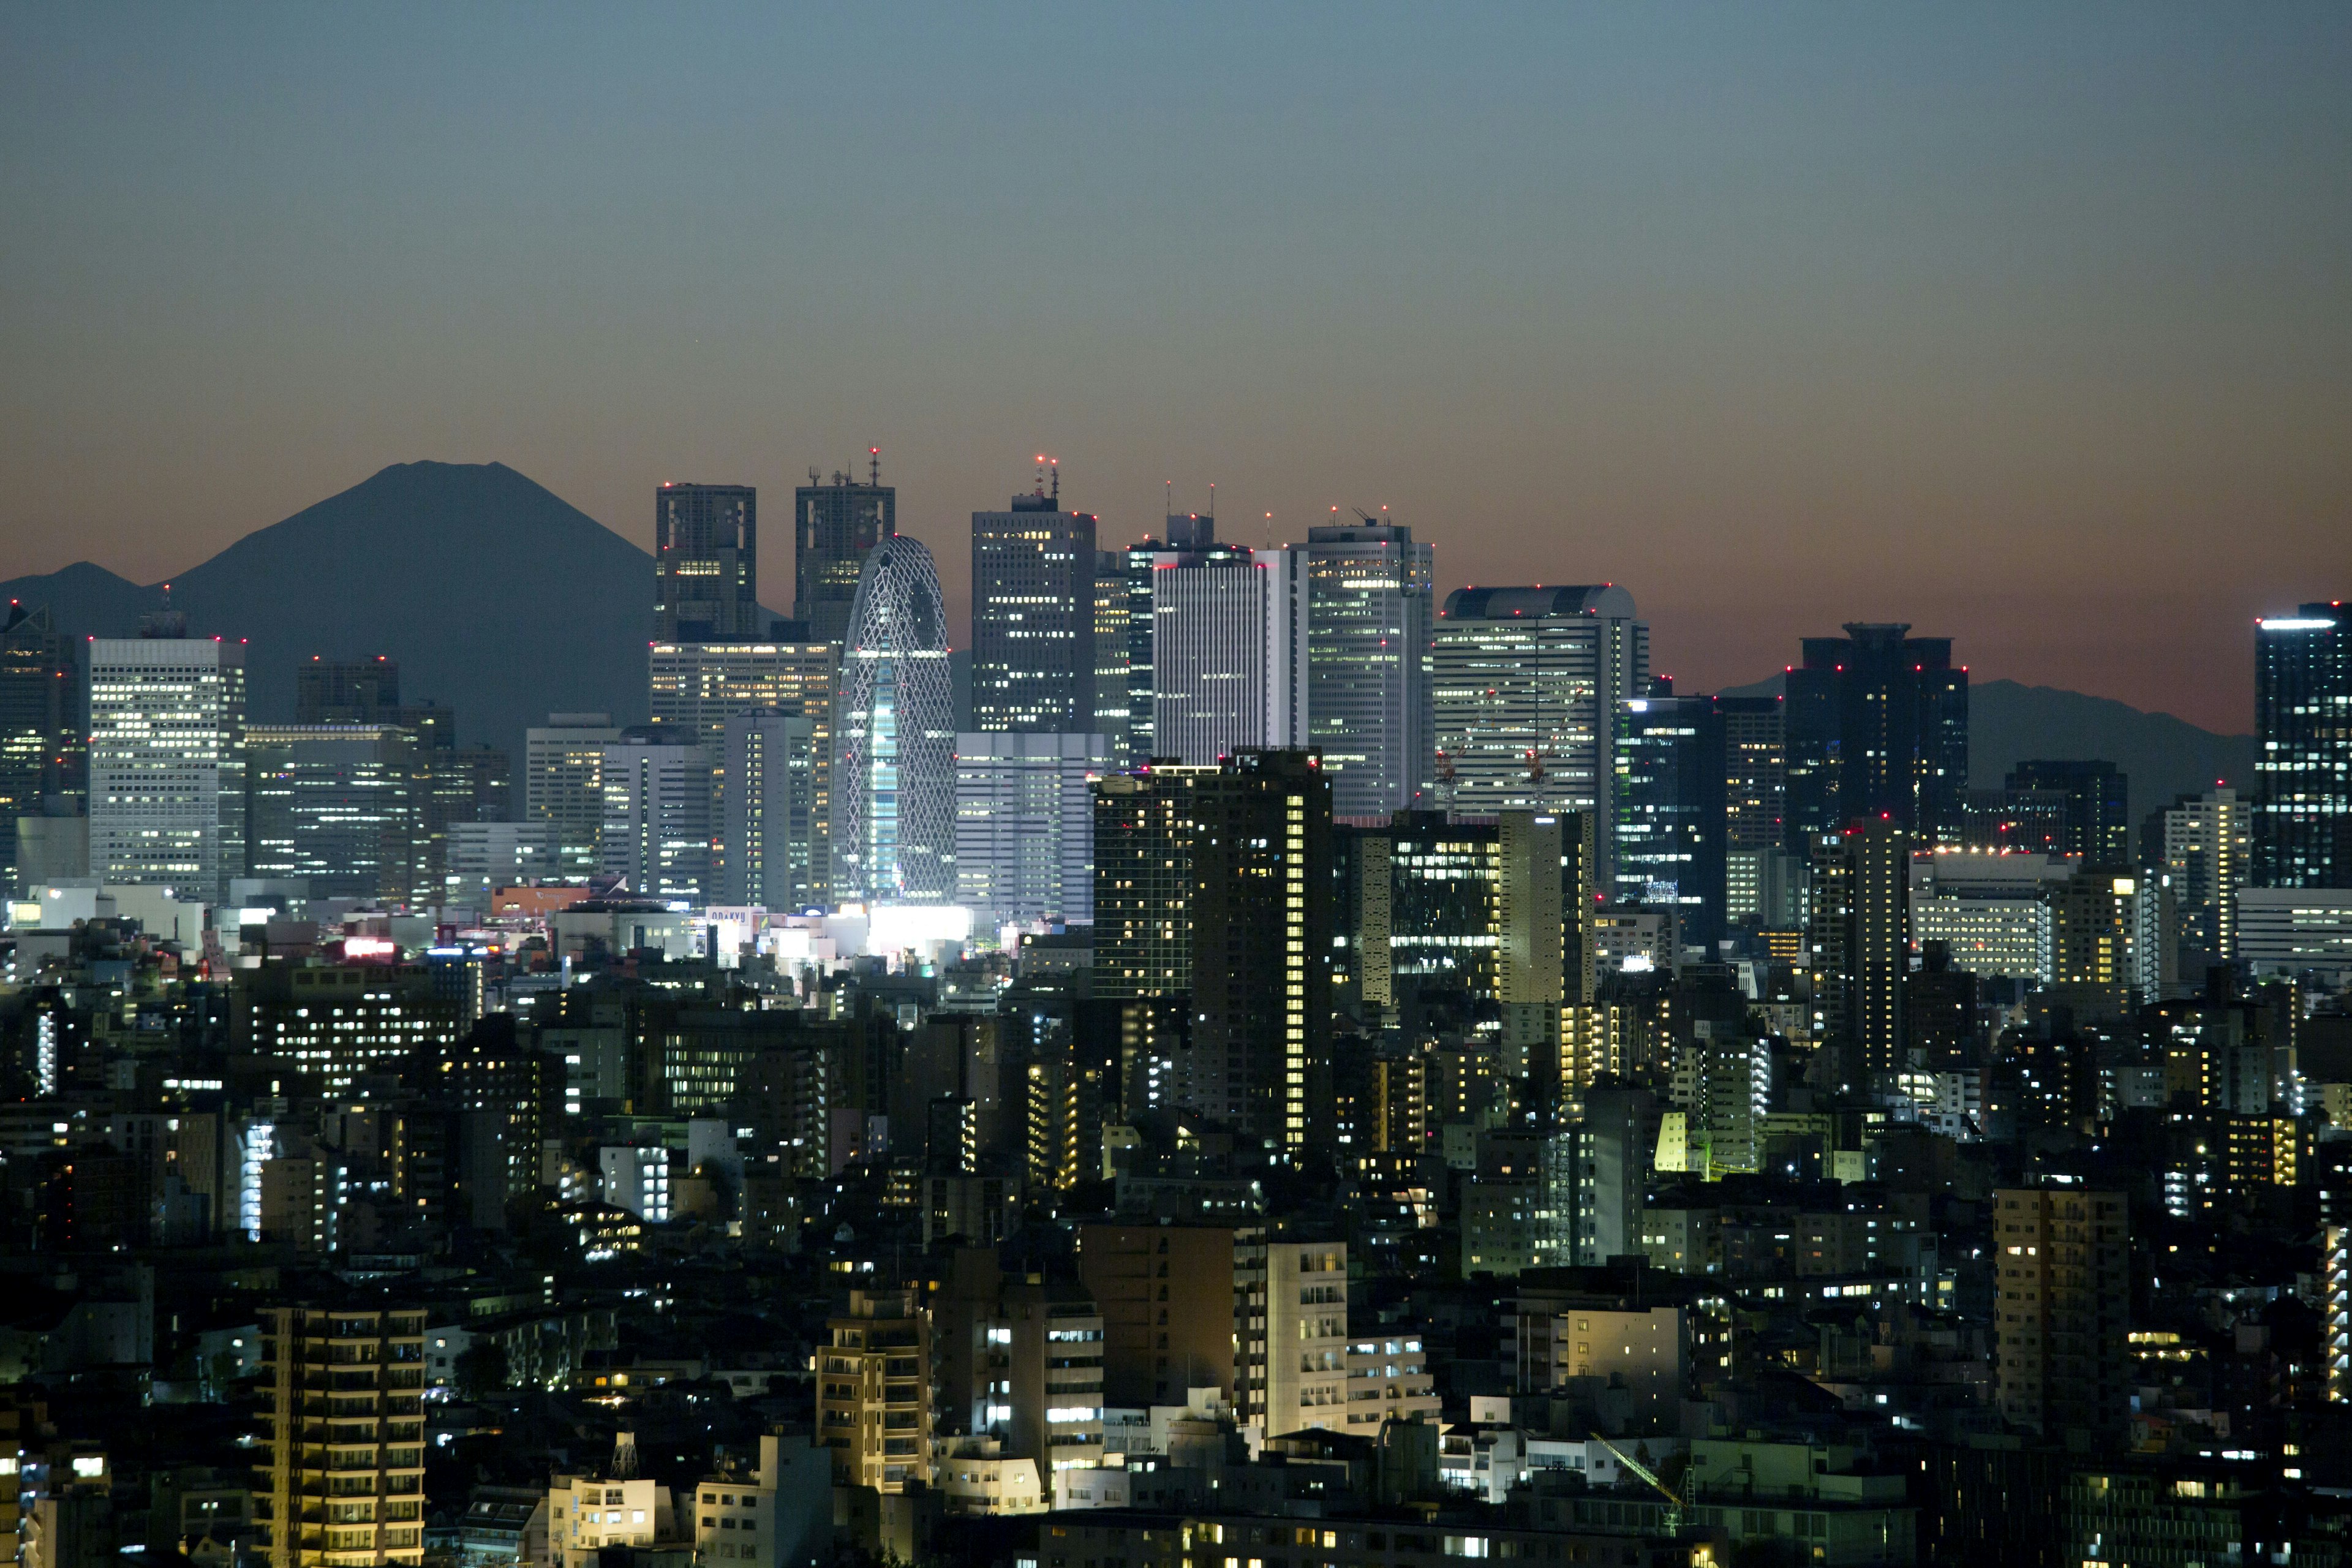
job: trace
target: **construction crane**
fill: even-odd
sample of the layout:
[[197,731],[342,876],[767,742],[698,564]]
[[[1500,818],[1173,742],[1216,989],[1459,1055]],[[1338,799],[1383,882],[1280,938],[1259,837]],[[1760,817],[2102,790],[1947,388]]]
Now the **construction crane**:
[[1671,1536],[1678,1532],[1682,1526],[1685,1504],[1679,1495],[1666,1485],[1661,1478],[1595,1431],[1591,1436],[1615,1457],[1622,1467],[1630,1470],[1661,1494],[1666,1503],[1664,1519],[1664,1532]]

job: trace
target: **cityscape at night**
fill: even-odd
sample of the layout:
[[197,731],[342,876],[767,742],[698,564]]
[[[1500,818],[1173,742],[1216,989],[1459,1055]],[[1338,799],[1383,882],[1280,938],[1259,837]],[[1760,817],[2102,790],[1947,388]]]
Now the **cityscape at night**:
[[1646,6],[14,8],[0,19],[0,1568],[1444,1568],[1471,1558],[1613,1568],[2352,1568],[2352,12],[2330,5],[1735,6]]

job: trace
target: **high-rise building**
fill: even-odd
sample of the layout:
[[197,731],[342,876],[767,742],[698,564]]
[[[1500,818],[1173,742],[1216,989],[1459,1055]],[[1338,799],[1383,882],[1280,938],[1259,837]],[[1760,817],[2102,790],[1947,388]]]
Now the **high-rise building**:
[[2129,1410],[2128,1324],[2131,1287],[2126,1198],[2123,1194],[2068,1188],[2004,1189],[1994,1193],[1998,1398],[2001,1415],[2011,1426],[2053,1440],[2077,1431],[2095,1442],[2118,1439]]
[[2337,601],[2305,604],[2293,615],[2259,621],[2256,649],[2257,784],[2254,805],[2252,884],[2262,888],[2352,889],[2352,613]]
[[877,903],[948,901],[954,893],[954,711],[944,613],[936,571],[928,549],[908,536],[887,537],[865,559],[845,645],[835,713],[835,763],[830,803],[833,854],[829,868],[832,899]]
[[1088,730],[1104,736],[1115,768],[1128,767],[1133,738],[1133,719],[1131,596],[1126,573],[1126,553],[1116,550],[1097,550],[1094,583],[1093,656],[1094,659],[1093,721]]
[[828,1320],[826,1344],[817,1351],[818,1443],[831,1449],[835,1484],[902,1493],[910,1483],[929,1485],[933,1460],[931,1315],[912,1291],[851,1291],[846,1314]]
[[1199,766],[1246,749],[1304,747],[1308,731],[1307,654],[1308,612],[1304,552],[1286,548],[1250,552],[1224,551],[1164,555],[1154,560],[1152,616],[1153,747],[1154,754]]
[[1190,995],[1192,973],[1193,831],[1198,789],[1219,773],[1215,767],[1169,765],[1104,777],[1094,784],[1094,994],[1121,1000]]
[[1888,819],[1863,823],[1818,841],[1814,854],[1809,956],[1814,1001],[1814,1031],[1825,1047],[1838,1051],[1844,1081],[1858,1086],[1896,1073],[1907,1065],[1903,985],[1910,953],[1910,835]]
[[625,729],[618,740],[604,747],[600,768],[604,812],[600,837],[601,870],[621,879],[630,891],[646,898],[703,904],[712,889],[712,768],[709,752],[699,743],[675,743],[653,726]]
[[821,483],[818,469],[809,469],[809,484],[795,489],[795,595],[793,617],[804,624],[809,640],[837,645],[845,641],[864,558],[879,541],[896,534],[895,488],[878,484],[878,448],[869,449],[869,478],[863,485],[849,473],[835,471],[829,483]]
[[1784,763],[1785,735],[1785,699],[1774,697],[1746,698],[1717,696],[1714,706],[1723,726],[1726,765],[1726,816],[1725,843],[1727,853],[1787,847]]
[[1786,780],[1790,845],[1797,848],[1857,820],[1885,817],[1929,845],[1961,843],[1968,777],[1968,683],[1966,668],[1952,666],[1950,638],[1911,637],[1909,625],[1850,623],[1843,638],[1803,638],[1801,665],[1786,674]]
[[1146,537],[1119,552],[1118,571],[1125,587],[1128,739],[1125,766],[1138,768],[1147,765],[1155,754],[1153,695],[1154,598],[1158,569],[1187,556],[1203,556],[1221,548],[1215,544],[1213,514],[1170,514],[1166,516],[1163,538]]
[[1109,743],[1101,734],[1026,733],[961,733],[956,740],[956,848],[957,900],[991,925],[1046,921],[1088,923],[1093,920],[1095,807],[1091,783],[1112,771]]
[[1414,542],[1409,527],[1367,520],[1360,524],[1312,527],[1306,550],[1308,598],[1307,731],[1331,780],[1336,815],[1344,817],[1382,816],[1429,804],[1435,750],[1430,703],[1433,549]]
[[1332,835],[1329,784],[1311,752],[1242,752],[1194,788],[1192,857],[1195,1084],[1204,1113],[1294,1151],[1329,1136],[1328,1096],[1332,1020],[1330,987]]
[[823,906],[821,872],[828,845],[819,803],[817,782],[823,752],[816,722],[799,714],[769,706],[731,715],[721,727],[720,748],[719,902],[796,912]]
[[2058,792],[2063,799],[2064,840],[2056,851],[2083,857],[2088,865],[2117,868],[2130,864],[2130,826],[2128,813],[2128,778],[2113,763],[2098,760],[2030,760],[2019,762],[2005,777],[2005,787],[2011,791]]
[[654,637],[660,642],[725,642],[754,639],[763,630],[756,597],[756,491],[751,486],[666,483],[656,493],[656,588]]
[[2150,858],[2171,877],[2181,940],[2191,949],[2225,962],[2236,956],[2237,891],[2250,881],[2252,826],[2247,804],[2229,786],[2218,786],[2201,796],[2184,796],[2161,815],[2161,843]]
[[47,798],[79,789],[71,775],[79,746],[73,658],[48,607],[30,610],[12,600],[0,622],[0,892],[12,896],[17,891],[16,817],[43,816]]
[[422,873],[418,769],[409,731],[389,723],[310,723],[291,725],[247,725],[246,731],[246,863],[240,875],[305,879],[312,898],[353,898],[394,903],[419,896]]
[[[720,822],[728,819],[725,768],[727,725],[739,715],[772,711],[808,721],[814,750],[810,780],[815,832],[809,874],[815,890],[810,902],[824,902],[829,869],[831,779],[834,748],[834,706],[838,690],[839,650],[837,644],[806,638],[730,643],[654,643],[649,649],[650,713],[655,729],[701,743],[720,773],[714,779],[714,812]],[[723,882],[730,876],[723,832],[717,868]]]
[[1724,724],[1712,696],[1675,694],[1671,679],[1652,679],[1647,694],[1621,704],[1616,744],[1614,895],[1617,901],[1674,910],[1679,922],[1678,947],[1699,950],[1712,959],[1726,925],[1727,742]]
[[424,1562],[425,1309],[378,1310],[295,1306],[266,1309],[263,1338],[268,1460],[255,1467],[256,1521],[269,1568],[372,1568]]
[[403,721],[398,663],[383,656],[361,660],[329,660],[316,656],[296,668],[296,723],[305,725],[395,723]]
[[551,713],[548,725],[527,730],[524,820],[547,825],[554,833],[554,855],[560,876],[581,880],[601,870],[604,798],[603,773],[604,747],[620,741],[623,731],[603,712]]
[[1465,588],[1449,595],[1433,631],[1432,655],[1437,804],[1458,814],[1488,815],[1506,808],[1595,813],[1600,862],[1606,868],[1612,856],[1615,720],[1622,701],[1643,695],[1648,679],[1648,632],[1628,591],[1612,584],[1556,587]]
[[974,511],[971,521],[972,576],[971,714],[976,731],[1087,733],[1095,712],[1096,518],[1059,508],[1057,474],[1051,497],[1041,481],[1034,494],[1013,497],[1006,511]]
[[216,639],[168,636],[89,641],[89,869],[104,882],[173,885],[215,904],[226,900],[229,879],[244,874],[246,668],[244,645]]

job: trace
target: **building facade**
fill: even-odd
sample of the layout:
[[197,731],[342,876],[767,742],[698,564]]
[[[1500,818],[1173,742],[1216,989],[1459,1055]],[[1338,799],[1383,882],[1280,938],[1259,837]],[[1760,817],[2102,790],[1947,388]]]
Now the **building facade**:
[[267,1460],[256,1466],[255,1511],[269,1568],[373,1568],[376,1565],[421,1564],[424,1559],[424,1393],[425,1311],[345,1310],[297,1306],[269,1309],[265,1317]]
[[721,732],[718,887],[720,903],[799,912],[823,906],[824,897],[824,869],[829,840],[823,816],[819,776],[825,749],[813,720],[772,707],[740,712],[727,719]]
[[1066,510],[1041,488],[1035,494],[1013,497],[1004,511],[975,511],[971,520],[972,648],[971,711],[976,731],[1087,733],[1096,708],[1097,521],[1092,515]]
[[603,776],[604,746],[619,742],[623,732],[604,712],[551,713],[547,726],[534,726],[526,731],[524,820],[547,826],[552,836],[558,874],[568,879],[583,880],[601,870],[604,798]]
[[625,731],[620,740],[604,747],[601,766],[604,815],[601,836],[601,868],[605,875],[618,877],[631,892],[657,900],[704,904],[712,889],[712,769],[709,751],[698,743],[673,743],[648,726]]
[[1155,756],[1206,766],[1246,748],[1304,747],[1308,732],[1308,610],[1305,551],[1279,550],[1171,554],[1154,558],[1152,645],[1153,717],[1150,745]]
[[908,536],[892,535],[867,553],[845,642],[835,711],[832,817],[831,894],[834,900],[881,903],[948,901],[954,894],[954,710],[944,608],[929,550]]
[[1094,783],[1112,769],[1110,744],[1101,733],[961,733],[956,740],[956,900],[973,909],[976,920],[993,925],[1049,921],[1083,924],[1093,921],[1094,865]]
[[2339,602],[2305,604],[2293,615],[2259,621],[2256,646],[2257,787],[2254,808],[2252,880],[2257,887],[2352,889],[2352,614]]
[[1859,820],[1885,817],[1929,845],[1958,845],[1963,839],[1968,778],[1968,683],[1966,668],[1952,665],[1950,638],[1912,637],[1907,624],[1850,623],[1843,638],[1803,638],[1801,664],[1786,674],[1786,784],[1792,848]]
[[303,879],[312,898],[354,898],[390,903],[406,900],[419,889],[422,871],[418,765],[408,731],[387,724],[248,725],[246,731],[247,877]]
[[869,450],[869,480],[861,484],[849,473],[835,470],[828,483],[821,483],[818,469],[809,469],[809,484],[795,489],[795,592],[793,614],[810,640],[839,646],[845,638],[864,559],[878,542],[896,534],[895,488],[878,484],[878,449]]
[[225,901],[229,879],[244,873],[246,672],[244,645],[215,639],[142,637],[89,641],[89,870],[101,881],[183,887],[209,903]]
[[656,589],[655,639],[663,642],[726,642],[755,639],[763,630],[756,600],[757,521],[755,489],[747,486],[667,482],[657,489],[656,499]]
[[1425,807],[1430,801],[1434,756],[1430,666],[1433,552],[1402,524],[1367,522],[1311,528],[1306,551],[1308,602],[1307,733],[1332,781],[1335,814],[1341,817],[1381,816],[1399,809]]

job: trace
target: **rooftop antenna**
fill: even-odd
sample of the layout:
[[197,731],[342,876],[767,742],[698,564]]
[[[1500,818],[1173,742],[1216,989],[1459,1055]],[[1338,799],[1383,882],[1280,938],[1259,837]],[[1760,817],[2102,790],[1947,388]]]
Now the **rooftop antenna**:
[[815,466],[812,465],[807,470],[810,486],[814,489],[819,486],[821,479],[820,469]]
[[1172,479],[1163,480],[1163,517],[1172,516]]
[[1209,498],[1206,516],[1213,522],[1215,514],[1215,485],[1213,480],[1209,486]]
[[869,447],[869,485],[878,489],[879,449],[878,446]]
[[1037,466],[1034,487],[1034,493],[1042,497],[1045,493],[1045,465],[1046,461],[1045,455],[1041,454],[1035,456],[1035,462]]
[[1058,510],[1058,493],[1059,488],[1058,459],[1049,458],[1052,488],[1051,498]]

